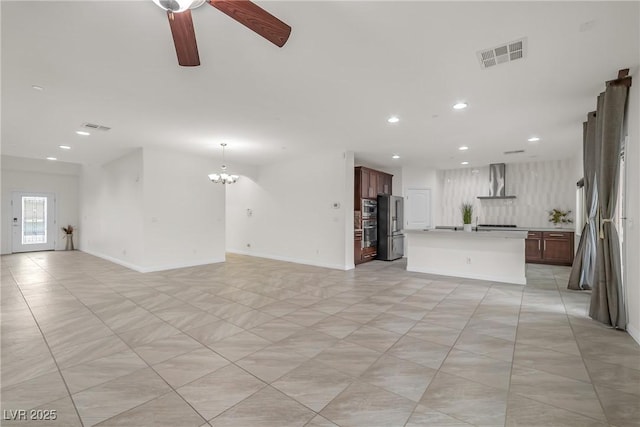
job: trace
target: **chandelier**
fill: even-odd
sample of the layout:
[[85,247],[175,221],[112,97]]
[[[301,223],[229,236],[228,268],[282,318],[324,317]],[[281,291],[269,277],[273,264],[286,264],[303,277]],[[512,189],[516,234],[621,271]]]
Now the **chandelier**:
[[229,184],[235,183],[239,177],[238,175],[232,175],[228,174],[226,170],[227,168],[225,164],[225,151],[226,143],[221,143],[222,149],[222,159],[223,163],[221,167],[222,171],[221,173],[213,173],[208,175],[209,179],[214,183]]

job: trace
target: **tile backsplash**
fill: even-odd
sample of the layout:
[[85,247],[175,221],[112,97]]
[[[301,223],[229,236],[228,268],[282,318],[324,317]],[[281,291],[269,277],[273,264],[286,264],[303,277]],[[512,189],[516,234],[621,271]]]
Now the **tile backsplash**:
[[489,167],[440,170],[437,174],[441,198],[440,225],[462,225],[462,216],[460,212],[460,203],[471,202],[474,206],[473,222],[475,226],[476,216],[479,224],[514,224],[520,227],[549,227],[553,226],[548,220],[548,211],[554,208],[572,211],[569,218],[574,219],[576,194],[576,181],[574,164],[571,159],[561,160],[506,164],[506,195],[516,195],[515,199],[480,200],[476,196],[489,196]]

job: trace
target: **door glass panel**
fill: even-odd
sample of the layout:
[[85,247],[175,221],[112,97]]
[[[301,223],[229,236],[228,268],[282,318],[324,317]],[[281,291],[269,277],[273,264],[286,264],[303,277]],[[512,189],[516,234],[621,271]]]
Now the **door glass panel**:
[[22,196],[22,244],[40,244],[47,243],[47,197]]

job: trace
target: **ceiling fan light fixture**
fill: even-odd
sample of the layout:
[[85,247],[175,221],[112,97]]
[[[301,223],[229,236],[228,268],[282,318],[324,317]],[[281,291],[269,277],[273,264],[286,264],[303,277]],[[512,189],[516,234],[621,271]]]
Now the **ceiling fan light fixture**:
[[153,0],[153,2],[163,9],[169,11],[176,13],[182,12],[190,8],[195,3],[201,3],[197,6],[202,5],[203,1],[197,0]]

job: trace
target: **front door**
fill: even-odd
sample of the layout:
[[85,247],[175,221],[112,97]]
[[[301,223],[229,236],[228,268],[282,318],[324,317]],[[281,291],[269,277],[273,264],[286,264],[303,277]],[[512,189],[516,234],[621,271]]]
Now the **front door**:
[[57,233],[55,226],[55,199],[54,195],[46,193],[36,193],[14,192],[12,195],[12,252],[24,252],[50,250],[54,250]]

